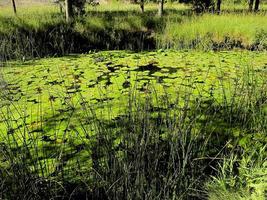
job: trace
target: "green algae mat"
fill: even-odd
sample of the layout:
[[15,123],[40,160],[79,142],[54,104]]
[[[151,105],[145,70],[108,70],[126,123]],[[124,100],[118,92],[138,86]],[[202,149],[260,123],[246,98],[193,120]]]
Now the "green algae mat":
[[153,90],[155,99],[161,96],[168,96],[169,101],[175,101],[176,96],[189,92],[199,97],[208,98],[212,95],[219,103],[226,95],[231,95],[232,91],[242,88],[243,83],[253,81],[260,87],[266,83],[267,77],[267,52],[234,51],[214,52],[180,51],[163,51],[138,53],[122,51],[109,51],[97,52],[79,55],[74,55],[58,58],[48,58],[23,62],[8,62],[1,70],[0,91],[0,133],[2,140],[13,141],[18,145],[33,141],[37,141],[52,154],[55,147],[67,143],[68,148],[78,148],[83,138],[90,137],[96,130],[89,124],[93,114],[97,119],[111,120],[124,114],[124,109],[127,104],[132,93],[139,97],[145,96]]
[[[105,117],[101,108],[106,109],[112,109],[109,113],[108,118],[116,117],[123,109],[123,105],[126,103],[129,92],[138,91],[139,94],[146,94],[149,87],[156,91],[159,96],[169,94],[170,98],[178,94],[189,90],[197,95],[205,96],[209,96],[211,92],[219,97],[222,92],[228,92],[237,87],[238,79],[250,78],[248,74],[255,74],[258,80],[259,84],[266,81],[267,71],[267,53],[250,52],[246,51],[218,52],[187,52],[167,51],[136,53],[121,51],[104,51],[106,52],[91,53],[84,55],[72,55],[67,57],[43,59],[18,63],[20,62],[9,63],[1,70],[4,78],[1,90],[1,134],[5,134],[10,131],[15,131],[26,124],[30,132],[46,132],[55,131],[49,129],[49,123],[59,120],[64,124],[65,114],[74,108],[77,110],[73,113],[73,120],[77,116],[81,115],[80,110],[84,102],[89,103],[96,110],[98,114],[101,113],[101,117]],[[7,117],[11,117],[15,123],[8,125],[4,123]]]

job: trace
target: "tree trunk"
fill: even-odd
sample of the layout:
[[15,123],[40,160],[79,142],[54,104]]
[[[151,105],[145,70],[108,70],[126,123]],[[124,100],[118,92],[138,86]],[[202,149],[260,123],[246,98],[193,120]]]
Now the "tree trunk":
[[159,5],[157,6],[159,6],[158,10],[158,14],[161,18],[162,17],[164,8],[164,0],[159,0]]
[[249,11],[251,12],[253,9],[254,0],[249,0]]
[[71,0],[65,0],[65,10],[66,18],[66,22],[70,22],[73,16],[72,5]]
[[205,11],[210,11],[211,1],[212,0],[206,0],[204,1]]
[[12,4],[14,13],[15,15],[17,13],[15,0],[12,0]]
[[61,15],[63,12],[63,10],[64,6],[62,5],[63,3],[59,1],[58,6],[59,4],[59,8]]
[[217,4],[216,8],[217,14],[220,14],[221,10],[221,0],[217,0]]
[[140,3],[141,12],[144,13],[144,0],[141,0]]
[[256,0],[255,2],[255,6],[254,10],[255,12],[259,10],[260,0]]

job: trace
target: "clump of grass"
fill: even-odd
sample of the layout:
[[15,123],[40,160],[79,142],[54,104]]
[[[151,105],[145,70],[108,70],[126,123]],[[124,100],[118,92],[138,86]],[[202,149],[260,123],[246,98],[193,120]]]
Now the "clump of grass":
[[234,199],[242,200],[243,199],[257,199],[262,200],[266,199],[267,182],[266,169],[267,160],[266,159],[266,146],[262,146],[262,147],[254,149],[249,152],[242,152],[240,156],[237,156],[236,153],[232,153],[228,158],[225,158],[223,162],[218,169],[219,173],[217,177],[213,177],[212,181],[210,181],[207,185],[209,192],[209,199],[224,199],[226,198],[231,200]]
[[[163,34],[158,36],[159,41],[158,43],[160,47],[177,48],[177,49],[184,48],[193,48],[212,49],[214,43],[225,43],[225,48],[229,45],[230,50],[232,48],[230,45],[236,41],[240,43],[239,47],[247,47],[251,46],[255,44],[258,36],[258,32],[267,33],[267,26],[263,25],[266,18],[265,14],[261,14],[257,15],[253,14],[225,14],[218,16],[216,15],[206,14],[202,16],[195,16],[190,19],[184,20],[181,24],[174,23],[170,20],[167,24]],[[264,38],[262,38],[262,42],[266,44],[266,33]],[[227,45],[227,37],[229,41]]]
[[254,80],[254,73],[249,70],[242,76],[245,80],[243,86],[236,91],[242,92],[242,94],[233,95],[230,99],[231,105],[227,104],[229,109],[223,109],[222,118],[225,117],[229,124],[237,125],[244,127],[239,131],[234,131],[233,134],[235,136],[236,140],[230,148],[232,149],[227,156],[223,158],[217,169],[216,176],[212,176],[211,180],[207,182],[206,186],[209,194],[209,199],[245,199],[266,199],[266,192],[267,188],[266,181],[266,166],[267,162],[266,157],[266,131],[267,115],[266,108],[267,102],[266,85],[263,81],[260,84],[263,89],[257,90],[255,86],[259,82]]

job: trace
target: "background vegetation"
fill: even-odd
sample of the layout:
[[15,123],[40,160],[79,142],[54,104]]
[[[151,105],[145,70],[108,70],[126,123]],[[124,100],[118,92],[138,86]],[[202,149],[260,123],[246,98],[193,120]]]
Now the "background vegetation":
[[1,54],[1,59],[42,57],[46,56],[65,55],[71,53],[80,53],[95,49],[102,50],[116,50],[120,49],[137,50],[143,50],[164,49],[172,48],[177,49],[202,49],[206,50],[210,49],[214,50],[240,48],[244,49],[261,50],[266,49],[266,33],[267,29],[265,21],[266,17],[264,9],[265,5],[263,1],[261,12],[249,14],[246,4],[240,8],[240,4],[231,7],[227,4],[222,4],[222,10],[221,17],[213,14],[196,15],[191,11],[189,6],[183,4],[169,3],[165,4],[165,13],[162,18],[157,16],[157,5],[153,4],[146,5],[145,13],[140,12],[139,4],[123,4],[116,2],[108,5],[90,6],[86,7],[86,17],[79,18],[71,23],[66,23],[64,14],[59,12],[59,8],[55,5],[49,5],[41,6],[37,5],[29,7],[22,6],[17,11],[16,17],[11,11],[11,7],[2,7],[0,17],[2,22],[0,26]]

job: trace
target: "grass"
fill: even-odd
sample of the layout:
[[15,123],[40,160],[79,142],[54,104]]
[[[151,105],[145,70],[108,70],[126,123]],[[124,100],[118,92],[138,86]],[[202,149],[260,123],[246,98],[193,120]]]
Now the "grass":
[[[261,155],[264,155],[266,151],[266,146],[263,147],[254,151],[247,153],[243,153],[241,160],[234,156],[230,157],[228,161],[227,158],[221,165],[220,173],[218,177],[213,177],[213,181],[209,183],[208,188],[210,188],[210,199],[226,199],[224,198],[241,200],[244,199],[262,199],[262,200],[266,198],[266,187],[267,189],[266,180],[266,168],[267,160]],[[235,163],[240,163],[239,170],[239,174],[235,175],[233,166],[235,166]]]
[[[205,14],[201,17],[197,17],[197,16],[183,22],[178,25],[172,22],[172,18],[167,24],[164,33],[159,35],[160,41],[162,38],[162,41],[158,43],[163,45],[165,44],[169,47],[179,48],[180,43],[185,43],[184,46],[190,46],[194,40],[198,39],[202,43],[198,44],[205,49],[210,49],[212,44],[211,40],[212,41],[219,43],[225,42],[226,47],[227,46],[226,37],[233,41],[240,41],[240,45],[248,46],[254,43],[258,40],[264,45],[266,45],[266,38],[265,34],[267,31],[267,27],[264,22],[267,18],[266,18],[265,14],[254,15],[254,14],[249,15],[247,14],[225,14],[220,16],[216,15]],[[260,37],[260,33],[264,33],[261,39]]]
[[78,20],[72,24],[65,24],[63,14],[59,14],[59,9],[54,5],[23,7],[18,8],[18,13],[17,17],[13,16],[11,9],[3,7],[0,15],[1,51],[2,59],[20,58],[24,57],[28,58],[58,55],[65,55],[71,53],[76,53],[87,52],[92,49],[107,50],[121,49],[132,50],[146,50],[158,48],[169,49],[190,49],[211,50],[240,48],[243,49],[266,49],[266,12],[263,10],[256,14],[249,14],[245,11],[240,12],[227,10],[223,11],[221,16],[211,14],[207,14],[200,16],[196,16],[190,11],[189,7],[182,4],[166,4],[165,11],[165,15],[162,20],[157,15],[157,5],[153,4],[146,5],[146,11],[143,15],[139,9],[139,5],[114,3],[91,7],[87,7],[86,17]]
[[[16,17],[11,9],[11,7],[5,7],[1,8],[1,12],[0,17],[1,21],[0,26],[0,32],[3,33],[8,33],[16,30],[17,27],[23,27],[36,30],[41,29],[48,25],[56,24],[63,21],[65,17],[62,17],[58,16],[58,13],[59,11],[56,6],[50,5],[41,6],[39,5],[31,6],[22,6],[20,10],[18,6],[18,11],[17,16],[19,17]],[[56,18],[55,15],[57,15],[57,16]]]

